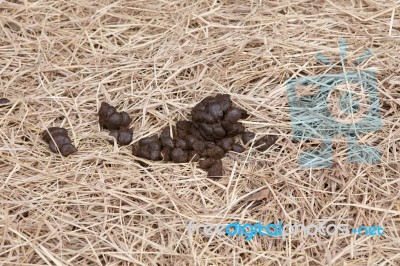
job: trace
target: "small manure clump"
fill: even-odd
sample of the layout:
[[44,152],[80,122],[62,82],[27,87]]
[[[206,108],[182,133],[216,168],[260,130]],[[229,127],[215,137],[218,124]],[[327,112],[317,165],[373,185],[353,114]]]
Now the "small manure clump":
[[9,104],[10,104],[10,100],[6,98],[0,98],[0,107],[5,106]]
[[119,145],[128,145],[131,143],[133,135],[133,129],[130,129],[129,126],[132,120],[127,112],[118,112],[114,106],[112,106],[105,102],[102,102],[98,113],[99,119],[99,123],[101,127],[110,130],[109,135],[115,138]]
[[66,129],[58,127],[50,127],[45,131],[43,132],[43,136],[42,138],[45,142],[49,144],[49,147],[52,152],[56,153],[61,152],[62,156],[66,157],[76,152],[77,152],[77,150],[72,144],[72,142],[68,135],[68,133]]

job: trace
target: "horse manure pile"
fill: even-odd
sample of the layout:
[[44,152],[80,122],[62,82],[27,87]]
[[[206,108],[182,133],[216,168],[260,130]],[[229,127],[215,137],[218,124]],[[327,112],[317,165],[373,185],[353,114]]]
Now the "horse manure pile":
[[[191,110],[192,120],[190,121],[182,120],[177,122],[175,127],[170,128],[168,127],[164,128],[159,136],[155,135],[140,139],[138,143],[132,147],[132,152],[135,156],[154,161],[171,161],[176,163],[199,162],[199,167],[208,171],[208,177],[217,179],[223,177],[223,171],[222,158],[230,151],[241,153],[245,151],[243,145],[237,141],[237,136],[242,136],[242,142],[246,144],[253,140],[256,135],[252,132],[245,132],[245,128],[238,120],[245,119],[249,116],[245,110],[232,106],[232,102],[229,95],[224,94],[220,94],[213,97],[206,97]],[[256,141],[256,145],[260,151],[264,151],[276,142],[276,136],[265,136]]]
[[[208,171],[208,177],[217,179],[223,176],[223,167],[222,160],[229,151],[240,153],[245,151],[243,144],[246,145],[255,140],[255,133],[247,131],[239,120],[249,118],[248,113],[244,110],[233,106],[229,95],[219,94],[214,97],[209,96],[204,99],[193,108],[191,112],[192,120],[182,120],[177,122],[173,128],[165,127],[159,135],[154,135],[140,139],[132,148],[133,155],[149,160],[179,163],[199,162],[199,167]],[[127,112],[118,112],[115,107],[103,101],[98,113],[100,127],[111,131],[109,135],[115,138],[119,145],[128,145],[132,142],[133,130],[129,126],[132,120]],[[43,140],[48,143],[51,151],[55,153],[59,152],[64,156],[68,156],[78,150],[72,145],[66,129],[57,127],[52,127],[43,133]],[[277,138],[269,134],[255,141],[255,145],[259,151],[265,151],[276,142]],[[148,165],[140,161],[141,165]],[[241,144],[239,140],[241,135]]]

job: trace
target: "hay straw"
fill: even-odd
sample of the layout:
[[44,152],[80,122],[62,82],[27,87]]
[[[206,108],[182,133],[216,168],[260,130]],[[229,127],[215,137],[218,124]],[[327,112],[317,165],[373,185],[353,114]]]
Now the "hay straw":
[[[205,1],[55,1],[11,0],[0,2],[0,97],[8,97],[14,104],[0,110],[0,265],[400,265],[400,174],[400,74],[400,2],[378,0],[358,1]],[[314,170],[300,168],[297,161],[301,151],[320,145],[318,141],[292,142],[289,110],[285,82],[290,78],[319,75],[336,71],[317,61],[316,54],[323,53],[332,63],[341,63],[337,40],[341,37],[348,39],[348,60],[355,61],[368,47],[374,55],[353,70],[376,67],[383,125],[380,131],[363,135],[359,142],[377,147],[382,152],[382,163],[377,165],[349,164],[346,155],[346,139],[336,138],[334,144],[334,168]],[[224,160],[226,177],[220,181],[209,180],[196,164],[167,164],[153,161],[147,170],[134,161],[129,147],[109,146],[107,133],[99,129],[96,113],[101,101],[108,101],[133,116],[134,141],[158,132],[164,127],[189,116],[191,108],[203,98],[217,93],[228,93],[237,105],[249,111],[251,117],[242,123],[257,135],[274,134],[280,136],[277,144],[263,154],[252,149],[242,154],[229,154]],[[187,223],[193,219],[196,223],[262,222],[312,223],[321,218],[336,223],[348,222],[350,226],[380,225],[386,229],[383,237],[293,237],[285,240],[259,236],[248,242],[239,237],[235,238],[187,234]],[[79,152],[67,158],[51,153],[39,134],[49,126],[65,126]]]

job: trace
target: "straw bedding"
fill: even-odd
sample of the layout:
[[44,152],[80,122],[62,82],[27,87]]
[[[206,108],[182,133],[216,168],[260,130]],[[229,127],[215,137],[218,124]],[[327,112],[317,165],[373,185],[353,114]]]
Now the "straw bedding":
[[[5,265],[360,265],[400,265],[400,146],[400,74],[400,11],[398,2],[381,0],[351,1],[217,1],[99,1],[12,0],[0,2],[0,96],[10,99],[12,105],[0,108],[0,264]],[[375,67],[377,76],[383,125],[381,131],[366,133],[359,142],[377,147],[382,152],[382,162],[376,165],[350,164],[346,156],[346,138],[335,138],[334,166],[329,169],[301,169],[297,161],[301,150],[318,147],[320,141],[293,142],[285,83],[289,78],[320,75],[334,71],[316,59],[319,51],[335,63],[340,62],[338,38],[346,38],[349,44],[347,55],[348,70],[355,70],[348,62],[356,60],[368,47],[374,54],[357,69]],[[183,119],[190,119],[190,109],[206,96],[213,96],[218,93],[229,94],[236,106],[245,109],[251,116],[241,122],[259,137],[269,134],[279,136],[276,144],[263,153],[251,148],[242,154],[229,153],[223,160],[225,177],[217,181],[212,180],[194,163],[181,164],[153,162],[146,168],[136,162],[130,147],[110,146],[108,133],[99,128],[97,112],[102,100],[117,106],[132,117],[133,143]],[[352,226],[377,225],[384,227],[384,237],[327,236],[303,237],[297,235],[287,239],[257,236],[249,242],[243,237],[208,237],[203,234],[187,234],[189,220],[204,224],[275,222],[312,224],[321,219],[334,223],[347,223]],[[66,128],[78,152],[66,158],[50,152],[47,144],[41,140],[41,132],[52,125]]]

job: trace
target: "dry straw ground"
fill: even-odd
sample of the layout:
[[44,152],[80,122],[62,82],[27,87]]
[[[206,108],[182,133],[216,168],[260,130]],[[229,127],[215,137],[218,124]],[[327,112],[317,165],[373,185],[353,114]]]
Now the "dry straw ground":
[[[400,3],[386,0],[318,1],[311,0],[281,1],[208,0],[196,1],[116,1],[0,0],[0,97],[10,98],[12,106],[0,109],[0,265],[296,265],[400,265],[400,117]],[[339,138],[336,143],[335,164],[332,169],[312,170],[299,168],[297,158],[300,151],[319,142],[295,143],[291,141],[290,120],[285,85],[287,78],[322,74],[331,71],[315,59],[316,52],[325,52],[335,63],[339,62],[338,37],[346,37],[349,43],[348,58],[354,60],[368,47],[375,55],[358,68],[377,68],[383,123],[383,130],[362,136],[362,142],[378,147],[382,153],[382,163],[378,165],[349,164],[346,159],[344,141]],[[279,135],[278,144],[262,154],[252,149],[243,154],[231,154],[224,159],[226,177],[219,181],[208,180],[196,164],[167,164],[155,162],[145,169],[135,162],[129,147],[110,146],[106,132],[99,130],[96,112],[102,100],[117,105],[134,117],[134,141],[160,131],[164,127],[189,116],[191,108],[204,97],[227,92],[237,105],[248,110],[251,115],[243,124],[260,135],[270,133]],[[186,230],[190,218],[199,223],[258,222],[312,223],[322,218],[334,223],[348,222],[352,226],[380,224],[385,229],[383,237],[307,237],[295,236],[287,240],[269,237],[257,237],[248,242],[242,237],[207,237],[203,234],[189,236]],[[66,127],[79,152],[67,158],[51,153],[39,134],[48,126]],[[249,201],[260,189],[263,195],[258,201]]]

